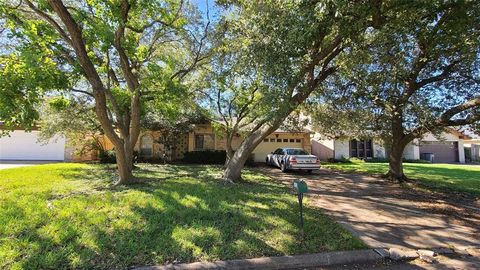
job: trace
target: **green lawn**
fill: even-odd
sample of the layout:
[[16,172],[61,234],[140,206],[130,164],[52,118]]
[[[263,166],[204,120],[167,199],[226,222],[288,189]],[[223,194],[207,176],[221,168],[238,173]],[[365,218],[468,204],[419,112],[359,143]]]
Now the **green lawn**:
[[[475,196],[480,196],[480,166],[476,165],[464,165],[442,164],[414,163],[404,163],[404,171],[408,178],[419,180],[427,187],[435,189],[449,190],[459,192],[464,192],[472,194]],[[374,174],[382,174],[388,171],[388,163],[379,163],[358,161],[354,161],[351,163],[329,163],[323,164],[323,167],[341,171]]]
[[364,244],[324,215],[319,209],[307,206],[305,215],[306,225],[305,229],[306,239],[304,243],[299,242],[298,221],[298,207],[296,198],[288,188],[261,175],[250,172],[245,173],[246,183],[230,185],[217,181],[220,171],[219,167],[207,166],[141,165],[135,174],[145,182],[128,187],[111,187],[116,177],[114,168],[110,166],[62,163],[0,170],[0,269],[92,268],[107,269],[176,262],[185,262],[241,258],[364,248]]

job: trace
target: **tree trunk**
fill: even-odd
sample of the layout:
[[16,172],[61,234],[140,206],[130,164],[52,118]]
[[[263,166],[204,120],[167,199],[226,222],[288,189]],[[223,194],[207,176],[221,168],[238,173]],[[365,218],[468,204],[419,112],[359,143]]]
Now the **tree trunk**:
[[130,184],[136,182],[132,172],[133,168],[133,149],[127,140],[122,140],[122,145],[115,145],[116,163],[118,168],[119,178],[117,185],[125,185]]
[[389,170],[386,177],[394,181],[402,182],[406,179],[403,170],[403,154],[405,147],[408,142],[407,137],[404,132],[403,121],[403,112],[401,106],[397,106],[397,110],[392,113],[392,122],[391,126],[392,130],[392,137],[390,146],[389,159]]
[[389,170],[387,174],[387,177],[392,180],[396,181],[401,182],[405,180],[405,176],[403,172],[403,161],[402,159],[405,146],[401,144],[398,140],[392,140],[392,144],[390,148],[389,159]]
[[241,176],[241,172],[246,162],[253,151],[263,139],[274,131],[278,128],[279,124],[272,126],[265,126],[255,131],[251,134],[243,141],[239,147],[234,153],[232,157],[227,160],[225,168],[223,175],[223,179],[228,182],[237,182],[242,180]]
[[224,168],[226,169],[231,159],[233,158],[234,152],[232,147],[233,135],[235,131],[230,131],[232,132],[227,132],[226,141],[226,159],[224,164]]

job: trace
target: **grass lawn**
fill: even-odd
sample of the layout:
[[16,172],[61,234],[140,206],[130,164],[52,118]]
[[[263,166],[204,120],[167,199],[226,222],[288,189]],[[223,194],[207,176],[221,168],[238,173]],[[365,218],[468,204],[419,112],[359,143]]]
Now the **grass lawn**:
[[0,269],[93,268],[106,269],[177,262],[207,261],[216,260],[365,248],[364,244],[315,208],[307,206],[305,210],[305,226],[306,242],[300,243],[298,228],[298,203],[288,187],[272,181],[268,177],[251,172],[245,172],[246,183],[231,185],[223,184],[216,180],[221,172],[219,167],[210,166],[141,165],[135,174],[145,182],[127,187],[111,187],[116,178],[113,166],[61,163],[0,170]]
[[[465,165],[443,164],[415,163],[404,163],[404,171],[408,178],[419,180],[426,186],[434,189],[449,190],[457,192],[464,192],[469,193],[480,198],[480,165]],[[341,171],[374,174],[382,174],[388,171],[388,163],[379,163],[358,161],[354,161],[351,163],[331,163],[323,164],[323,167]]]

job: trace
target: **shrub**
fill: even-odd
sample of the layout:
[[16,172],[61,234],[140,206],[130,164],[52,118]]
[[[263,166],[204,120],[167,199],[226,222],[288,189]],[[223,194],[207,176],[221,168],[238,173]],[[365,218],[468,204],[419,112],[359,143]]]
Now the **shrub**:
[[[226,160],[226,151],[222,150],[202,150],[200,151],[194,151],[186,152],[183,157],[182,161],[186,163],[199,164],[224,164]],[[254,159],[253,155],[254,154],[250,155],[245,164],[245,165],[250,166],[254,165]]]
[[426,160],[420,159],[416,160],[412,159],[403,159],[403,162],[406,163],[431,163],[431,162]]
[[[116,155],[115,150],[103,150],[105,151],[100,151],[99,156],[98,155],[100,163],[108,164],[112,164],[116,163]],[[139,153],[136,151],[134,151],[133,156],[133,160],[135,164],[139,159]]]
[[116,155],[114,150],[106,150],[104,151],[100,151],[99,156],[100,163],[116,163]]
[[369,158],[371,159],[367,159],[363,160],[366,162],[373,163],[384,163],[389,162],[389,159],[385,158]]
[[247,160],[245,164],[247,166],[253,166],[255,162],[254,161],[254,156],[252,153]]
[[183,162],[195,164],[224,164],[226,160],[226,151],[212,150],[204,150],[200,151],[194,151],[186,152],[182,160]]
[[342,156],[342,158],[341,159],[329,158],[327,161],[330,163],[354,163],[351,160]]

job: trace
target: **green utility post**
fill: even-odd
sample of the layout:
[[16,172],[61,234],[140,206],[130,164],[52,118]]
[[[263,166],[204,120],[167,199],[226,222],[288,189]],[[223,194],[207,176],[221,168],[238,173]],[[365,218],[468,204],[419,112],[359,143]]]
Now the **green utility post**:
[[306,183],[302,180],[294,180],[293,185],[294,188],[297,192],[300,210],[300,227],[302,239],[303,242],[304,234],[304,228],[303,209],[303,194],[308,192],[308,188]]

